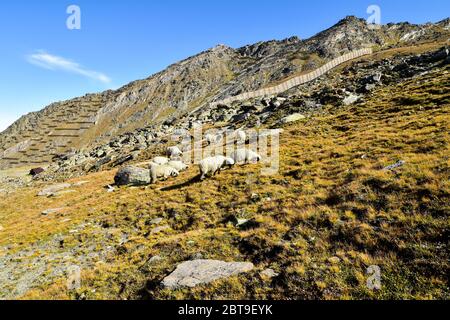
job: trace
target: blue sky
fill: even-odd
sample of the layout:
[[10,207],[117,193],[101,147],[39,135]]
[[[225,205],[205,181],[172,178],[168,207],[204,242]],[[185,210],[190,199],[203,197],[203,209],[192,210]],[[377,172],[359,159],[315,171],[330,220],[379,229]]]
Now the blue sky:
[[[55,0],[37,0],[0,1],[0,131],[23,114],[41,109],[50,103],[112,88],[117,88],[131,81],[147,77],[173,63],[221,43],[237,47],[263,40],[281,39],[296,35],[304,39],[332,25],[348,14],[366,18],[368,6],[374,4],[380,6],[382,23],[406,21],[420,23],[439,21],[449,16],[450,0],[409,1],[405,0],[343,0],[339,1],[265,0],[147,0],[121,0],[98,1],[76,0],[69,1]],[[66,12],[68,5],[78,5],[81,10],[81,30],[69,30],[66,26],[66,21],[69,16]]]

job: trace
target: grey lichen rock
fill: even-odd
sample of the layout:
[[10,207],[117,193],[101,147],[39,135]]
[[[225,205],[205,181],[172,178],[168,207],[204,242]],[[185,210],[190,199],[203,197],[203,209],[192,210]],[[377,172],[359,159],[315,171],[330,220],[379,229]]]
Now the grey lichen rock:
[[57,184],[49,186],[42,190],[38,193],[38,196],[48,196],[46,197],[52,196],[61,191],[70,187],[71,187],[71,184],[65,183],[60,183],[62,184]]
[[150,184],[150,173],[148,169],[146,169],[135,167],[129,166],[124,168],[123,168],[118,171],[114,178],[115,184],[119,186],[127,185],[131,185],[136,186]]
[[281,119],[281,123],[284,124],[291,123],[306,119],[306,117],[304,115],[297,113],[290,115]]
[[180,264],[173,273],[168,276],[162,281],[162,285],[166,288],[172,289],[176,289],[184,287],[194,287],[198,285],[209,283],[216,280],[233,276],[242,273],[251,271],[254,267],[253,263],[243,262],[227,262],[215,260],[206,260],[201,259],[197,260],[187,261]]

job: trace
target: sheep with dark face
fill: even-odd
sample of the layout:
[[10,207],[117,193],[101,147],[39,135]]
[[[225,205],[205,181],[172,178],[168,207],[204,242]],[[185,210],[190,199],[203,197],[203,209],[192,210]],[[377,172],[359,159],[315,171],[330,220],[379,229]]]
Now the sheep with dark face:
[[261,156],[255,152],[251,150],[245,149],[239,149],[235,151],[234,151],[231,157],[232,157],[236,164],[246,164],[255,163],[261,161]]
[[223,156],[215,156],[213,157],[209,157],[204,159],[200,161],[199,166],[200,171],[201,175],[200,179],[202,180],[206,178],[206,176],[212,176],[214,175],[224,168],[233,166],[235,162],[232,158],[228,158]]
[[179,175],[179,171],[172,167],[167,165],[163,165],[151,164],[150,167],[150,176],[151,180],[150,183],[155,183],[158,179],[163,178],[161,179],[166,180],[170,177],[176,177]]
[[177,146],[172,146],[174,147],[168,147],[166,153],[167,157],[171,159],[182,157],[183,153]]

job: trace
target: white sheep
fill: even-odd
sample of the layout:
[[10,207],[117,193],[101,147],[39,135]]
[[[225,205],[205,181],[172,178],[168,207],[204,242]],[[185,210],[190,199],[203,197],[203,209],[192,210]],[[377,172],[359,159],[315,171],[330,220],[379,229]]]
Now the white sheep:
[[260,155],[259,155],[255,152],[251,150],[245,149],[239,149],[235,151],[234,151],[231,157],[232,157],[236,164],[237,163],[242,164],[246,164],[258,162],[262,159]]
[[236,133],[236,138],[238,143],[245,143],[247,138],[245,131],[241,130],[237,130]]
[[183,152],[176,146],[171,146],[173,147],[168,147],[166,153],[167,157],[169,157],[171,159],[179,157],[183,155]]
[[150,162],[157,165],[166,165],[170,160],[169,158],[165,157],[156,157]]
[[171,160],[173,161],[169,161],[167,165],[174,168],[175,169],[180,172],[188,169],[189,167],[189,166],[185,164],[181,161],[175,161]]
[[163,165],[151,164],[150,167],[150,175],[151,179],[150,183],[155,183],[159,178],[163,178],[165,180],[169,178],[170,177],[177,177],[179,174],[178,170],[172,167],[167,165]]
[[215,156],[213,157],[209,157],[204,159],[200,161],[199,166],[201,175],[200,179],[202,180],[206,178],[207,175],[213,176],[214,175],[218,172],[225,167],[229,167],[233,166],[235,162],[232,158],[228,158],[223,156]]

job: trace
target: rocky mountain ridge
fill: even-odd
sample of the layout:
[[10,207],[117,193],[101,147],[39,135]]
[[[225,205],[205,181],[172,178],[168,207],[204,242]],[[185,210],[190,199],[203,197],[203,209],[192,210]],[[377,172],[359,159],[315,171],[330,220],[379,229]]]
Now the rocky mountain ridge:
[[144,138],[149,141],[162,134],[195,111],[199,113],[208,109],[210,103],[245,92],[255,90],[297,74],[317,68],[332,58],[355,49],[370,46],[377,48],[386,48],[426,41],[434,41],[448,38],[449,30],[449,19],[433,24],[422,25],[400,24],[390,24],[373,29],[364,20],[353,17],[347,17],[334,26],[304,41],[294,37],[280,41],[263,42],[236,49],[221,45],[170,66],[166,69],[146,79],[135,81],[115,91],[111,90],[52,104],[41,111],[24,116],[0,135],[0,167],[47,165],[56,157],[77,151],[82,152],[113,141],[115,137],[147,127],[152,133]]

